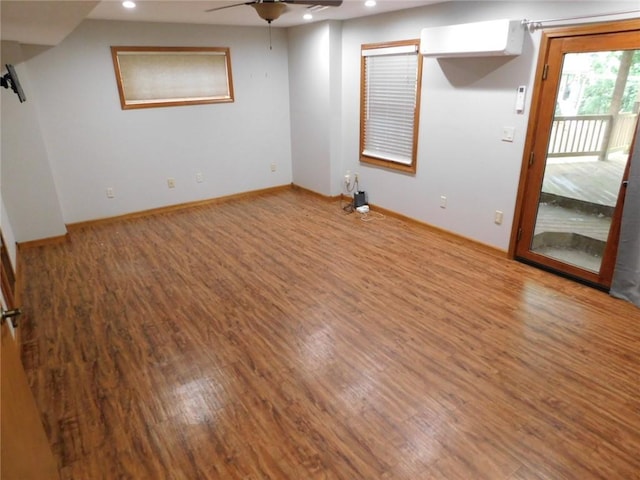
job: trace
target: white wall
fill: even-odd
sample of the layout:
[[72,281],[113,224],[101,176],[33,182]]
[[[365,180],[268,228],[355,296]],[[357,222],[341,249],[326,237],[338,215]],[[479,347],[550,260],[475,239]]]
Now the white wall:
[[17,250],[16,239],[12,225],[5,207],[4,202],[0,195],[0,226],[4,240],[5,240],[8,254],[15,273],[17,263]]
[[[506,251],[509,242],[528,118],[528,108],[537,59],[540,32],[526,34],[523,54],[517,57],[495,58],[424,59],[417,168],[415,177],[361,164],[358,160],[359,124],[360,44],[418,38],[423,27],[445,25],[504,18],[515,19],[542,19],[635,9],[631,2],[451,2],[406,11],[348,21],[343,24],[342,120],[343,134],[342,170],[333,181],[338,182],[346,170],[359,171],[362,187],[368,192],[369,202]],[[514,108],[516,89],[520,84],[528,87],[526,115],[517,115]],[[503,126],[515,127],[515,139],[511,144],[500,140]],[[499,226],[493,223],[495,210],[504,211],[504,223]],[[447,209],[439,208],[441,194],[448,198]]]
[[325,193],[330,190],[330,150],[329,114],[330,82],[330,51],[329,46],[330,32],[329,23],[318,23],[307,26],[288,29],[289,59],[289,77],[291,120],[291,141],[293,172],[293,180],[295,184],[316,192]]
[[[42,130],[58,189],[65,223],[72,223],[291,183],[290,122],[286,32],[273,28],[273,49],[269,51],[269,36],[266,28],[228,27],[102,21],[85,21],[59,45],[27,62],[33,88],[37,92]],[[185,46],[230,46],[235,96],[235,103],[131,110],[121,111],[110,50],[111,45]],[[169,189],[166,182],[169,177],[176,179],[176,188]],[[114,188],[115,198],[107,199],[107,187]],[[203,173],[204,182],[196,183],[196,173]],[[276,163],[276,172],[271,172],[271,163]]]
[[329,41],[330,59],[330,88],[329,103],[330,107],[329,128],[331,144],[330,147],[330,170],[331,174],[329,195],[339,195],[342,191],[342,181],[343,177],[342,158],[343,139],[342,130],[343,117],[342,112],[342,23],[336,22],[330,22],[330,37]]
[[342,170],[341,148],[342,142],[342,103],[341,93],[342,79],[341,72],[342,22],[330,21],[290,28],[288,32],[289,46],[289,78],[291,107],[293,182],[297,185],[325,195],[336,195],[340,193],[341,184],[335,180]]
[[[3,220],[10,220],[15,240],[21,242],[62,235],[66,233],[56,189],[53,179],[47,151],[43,140],[38,113],[38,97],[31,81],[28,69],[23,63],[15,65],[18,76],[27,98],[26,103],[20,103],[17,96],[10,89],[1,89],[1,117],[2,121],[1,136],[1,155],[0,166],[2,173],[0,183],[0,188],[3,207],[6,211],[3,215]],[[21,58],[20,45],[14,42],[3,42],[3,55],[7,55],[14,61]]]
[[[340,193],[345,170],[357,171],[372,203],[505,250],[508,246],[528,116],[514,113],[515,87],[527,84],[529,103],[540,33],[526,34],[524,53],[515,58],[425,59],[417,174],[413,176],[359,164],[360,44],[419,37],[422,27],[504,18],[539,19],[637,9],[636,2],[530,2],[451,2],[360,19],[307,25],[289,30],[273,28],[273,50],[269,50],[267,28],[86,21],[61,44],[21,64],[18,72],[26,79],[29,102],[19,106],[9,91],[2,92],[2,197],[18,242],[63,234],[65,224],[290,183],[295,183],[328,196]],[[110,45],[230,46],[236,103],[121,111],[110,53]],[[503,126],[516,127],[514,143],[500,141]],[[503,226],[492,223],[495,209],[505,212]],[[448,196],[448,208],[439,209],[440,195]],[[176,189],[167,189],[167,177],[176,178]],[[116,197],[107,200],[105,188],[113,187]],[[204,174],[204,183],[194,182],[198,171]]]

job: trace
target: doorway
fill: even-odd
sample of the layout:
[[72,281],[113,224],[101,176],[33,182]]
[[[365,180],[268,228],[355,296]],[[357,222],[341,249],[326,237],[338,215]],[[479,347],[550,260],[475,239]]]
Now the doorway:
[[610,288],[616,258],[630,155],[634,147],[634,137],[640,106],[640,21],[629,21],[576,27],[551,29],[543,32],[538,67],[539,76],[535,86],[517,207],[519,217],[512,236],[513,254],[515,258],[606,290]]

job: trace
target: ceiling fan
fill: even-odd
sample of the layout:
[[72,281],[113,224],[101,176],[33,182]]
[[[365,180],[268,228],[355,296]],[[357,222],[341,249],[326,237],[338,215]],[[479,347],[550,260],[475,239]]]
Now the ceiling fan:
[[287,10],[287,4],[293,4],[326,7],[329,6],[340,6],[344,0],[255,0],[219,7],[209,9],[204,11],[209,12],[245,5],[248,5],[254,8],[260,17],[270,23],[278,18]]

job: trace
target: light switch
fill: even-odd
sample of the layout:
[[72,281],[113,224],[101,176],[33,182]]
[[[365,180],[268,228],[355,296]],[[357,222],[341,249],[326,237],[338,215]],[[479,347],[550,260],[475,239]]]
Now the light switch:
[[515,129],[514,127],[503,127],[502,140],[503,141],[509,142],[513,142],[514,139]]

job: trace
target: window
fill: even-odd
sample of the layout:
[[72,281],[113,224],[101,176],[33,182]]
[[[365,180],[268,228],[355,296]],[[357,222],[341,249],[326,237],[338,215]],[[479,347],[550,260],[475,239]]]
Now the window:
[[122,109],[228,102],[234,102],[229,48],[219,47],[111,47],[112,54]]
[[361,110],[360,161],[410,173],[416,173],[417,136],[419,119],[421,77],[422,73],[422,56],[418,54],[419,39],[389,43],[362,45],[361,68]]

